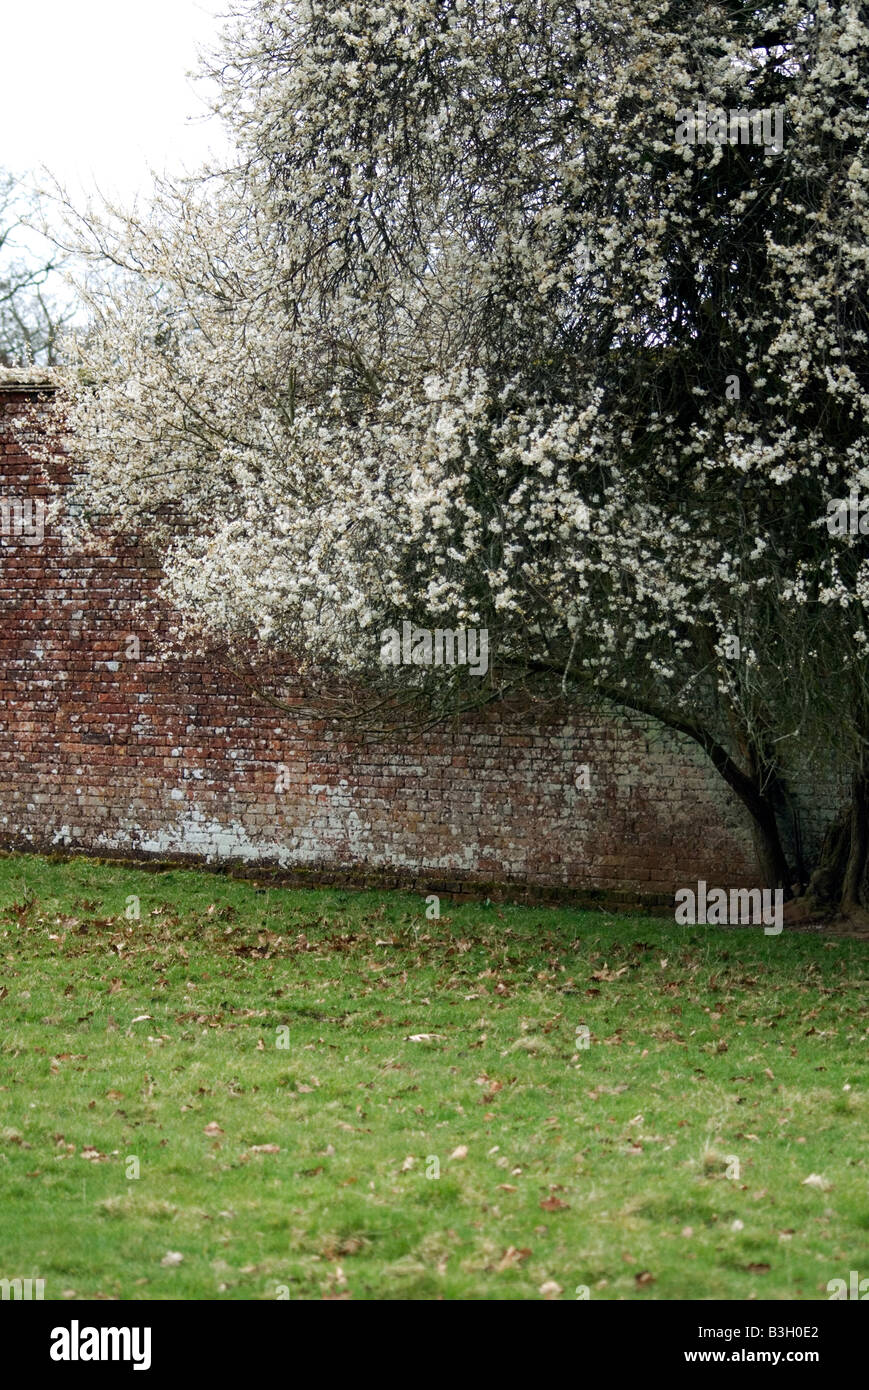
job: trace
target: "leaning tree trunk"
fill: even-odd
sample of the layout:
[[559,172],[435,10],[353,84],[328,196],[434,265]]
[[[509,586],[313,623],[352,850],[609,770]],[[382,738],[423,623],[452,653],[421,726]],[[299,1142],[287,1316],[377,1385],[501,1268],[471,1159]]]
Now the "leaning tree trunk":
[[784,796],[784,789],[776,778],[770,776],[765,784],[755,766],[747,774],[726,751],[723,747],[710,738],[699,740],[718,771],[742,802],[752,817],[755,843],[760,869],[768,888],[782,888],[785,898],[790,897],[792,875],[782,838],[776,807],[776,799]]
[[752,804],[747,803],[754,820],[756,846],[760,868],[766,883],[772,888],[782,888],[789,897],[791,875],[788,862],[782,842],[778,821],[773,804],[769,798],[759,794]]
[[782,840],[775,800],[785,796],[785,788],[776,777],[769,775],[757,749],[749,749],[748,770],[741,766],[711,730],[702,725],[643,699],[601,687],[599,692],[611,699],[613,703],[653,717],[668,727],[691,738],[702,748],[724,780],[740,799],[752,818],[755,843],[761,872],[769,889],[782,888],[785,898],[790,898],[793,877]]

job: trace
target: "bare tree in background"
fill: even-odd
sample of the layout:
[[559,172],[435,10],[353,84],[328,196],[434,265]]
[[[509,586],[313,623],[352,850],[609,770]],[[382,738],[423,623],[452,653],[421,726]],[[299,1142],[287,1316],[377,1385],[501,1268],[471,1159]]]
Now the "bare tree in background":
[[36,198],[13,175],[0,171],[0,368],[34,364],[50,366],[58,362],[61,333],[72,317],[71,307],[61,299],[54,285],[61,258],[48,251],[40,253],[28,249],[21,236],[35,210]]

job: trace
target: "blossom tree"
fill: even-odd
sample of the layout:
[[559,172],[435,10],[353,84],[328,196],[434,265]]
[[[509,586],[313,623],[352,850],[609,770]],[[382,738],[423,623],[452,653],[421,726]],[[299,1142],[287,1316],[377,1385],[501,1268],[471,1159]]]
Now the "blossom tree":
[[[867,27],[864,6],[801,0],[703,5],[645,0],[251,0],[236,11],[211,66],[237,155],[231,166],[158,191],[147,218],[112,211],[84,217],[75,249],[115,273],[89,291],[93,325],[56,405],[81,463],[76,513],[147,533],[162,561],[165,593],[192,627],[229,646],[250,641],[347,679],[404,710],[407,695],[436,714],[521,690],[538,699],[599,699],[659,720],[697,740],[752,814],[768,881],[787,885],[795,872],[782,840],[788,743],[809,736],[827,757],[831,720],[844,729],[855,790],[845,859],[827,893],[861,903],[866,856],[866,573],[860,536],[831,537],[826,504],[855,486],[865,459],[867,386]],[[487,628],[492,658],[484,678],[459,665],[383,669],[383,634],[407,621],[429,629]]]

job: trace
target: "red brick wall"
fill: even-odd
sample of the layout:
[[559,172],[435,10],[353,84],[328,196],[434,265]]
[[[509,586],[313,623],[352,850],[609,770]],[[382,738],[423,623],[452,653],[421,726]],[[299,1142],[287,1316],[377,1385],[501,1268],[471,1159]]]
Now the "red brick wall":
[[[41,547],[4,536],[0,546],[0,847],[275,867],[306,882],[395,883],[438,891],[503,891],[507,897],[598,894],[604,902],[639,896],[664,903],[676,888],[703,879],[726,887],[759,883],[749,819],[699,750],[665,730],[577,713],[532,728],[520,715],[469,719],[460,729],[430,733],[420,742],[362,740],[328,720],[281,714],[205,661],[160,660],[148,629],[158,609],[147,602],[155,580],[140,554],[109,545],[101,556],[66,551],[50,523]],[[17,419],[34,396],[0,389],[0,497],[49,496],[45,472],[31,457]],[[590,764],[592,790],[574,788],[576,767]],[[125,655],[130,633],[140,636],[140,660]],[[275,792],[278,764],[286,765],[288,790]]]

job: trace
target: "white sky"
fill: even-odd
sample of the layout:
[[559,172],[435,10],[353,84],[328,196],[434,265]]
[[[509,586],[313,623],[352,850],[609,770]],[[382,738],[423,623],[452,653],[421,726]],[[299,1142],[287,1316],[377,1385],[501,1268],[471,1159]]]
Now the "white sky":
[[149,165],[161,172],[196,167],[210,150],[222,146],[219,122],[205,119],[204,93],[198,93],[187,73],[197,66],[197,46],[209,46],[220,30],[221,0],[30,0],[29,4],[0,0],[0,167],[18,174],[34,173],[43,165],[75,195],[98,185],[104,193],[128,198],[147,189]]

